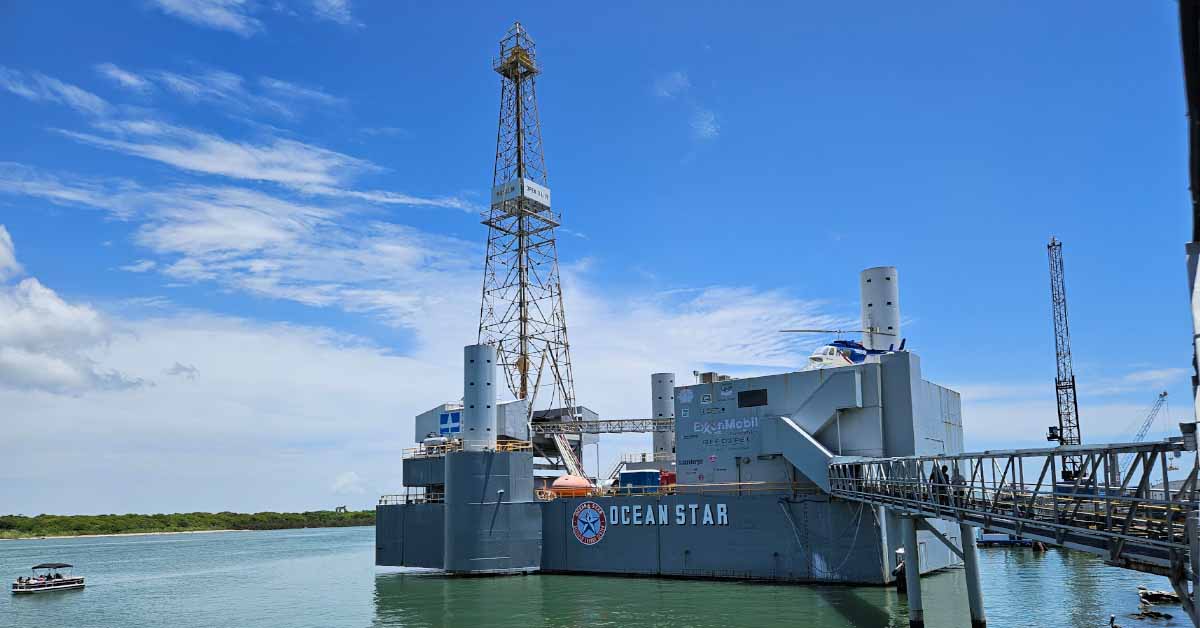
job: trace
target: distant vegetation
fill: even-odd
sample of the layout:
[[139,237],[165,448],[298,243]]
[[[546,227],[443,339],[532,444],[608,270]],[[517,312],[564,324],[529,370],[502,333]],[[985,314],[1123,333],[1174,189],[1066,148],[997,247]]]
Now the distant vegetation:
[[32,517],[14,515],[0,516],[0,538],[14,538],[100,534],[200,531],[209,530],[265,530],[328,527],[374,526],[375,514],[373,510],[344,512],[316,511],[297,513],[262,512],[258,513],[235,513],[231,512],[162,514],[144,515],[137,514],[109,515],[40,515]]

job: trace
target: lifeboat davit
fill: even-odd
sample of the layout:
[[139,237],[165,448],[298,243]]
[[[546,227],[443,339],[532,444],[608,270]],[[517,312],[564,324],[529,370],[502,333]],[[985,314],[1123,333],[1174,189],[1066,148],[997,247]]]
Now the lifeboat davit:
[[556,478],[549,489],[558,497],[574,497],[587,496],[592,489],[592,485],[588,479],[579,476],[567,474]]

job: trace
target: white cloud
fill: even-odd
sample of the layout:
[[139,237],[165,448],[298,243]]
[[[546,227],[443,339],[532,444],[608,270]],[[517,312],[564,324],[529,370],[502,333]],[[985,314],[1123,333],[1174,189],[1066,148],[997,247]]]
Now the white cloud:
[[139,92],[146,92],[152,88],[152,84],[142,76],[130,71],[121,68],[112,63],[104,63],[96,66],[97,72],[113,81],[118,85],[127,89]]
[[654,93],[660,97],[667,98],[672,98],[690,89],[691,85],[690,81],[686,73],[679,71],[673,71],[659,77],[654,84]]
[[201,26],[232,32],[244,37],[252,35],[262,29],[262,23],[250,15],[252,4],[244,0],[152,0],[164,12]]
[[1123,379],[1128,382],[1142,384],[1152,384],[1160,386],[1183,378],[1189,371],[1184,368],[1157,368],[1137,371],[1125,375]]
[[380,170],[369,162],[340,153],[289,139],[271,138],[262,143],[232,141],[218,136],[150,120],[105,122],[97,126],[111,133],[110,137],[59,129],[61,134],[84,143],[157,161],[191,172],[220,175],[238,179],[266,181],[292,185],[335,185],[361,172]]
[[349,0],[312,0],[312,7],[315,15],[320,18],[325,19],[344,25],[351,25],[355,23],[351,10]]
[[76,86],[36,72],[27,75],[19,71],[0,66],[0,87],[33,102],[49,102],[65,105],[85,114],[96,116],[105,116],[113,109],[108,102],[98,96]]
[[672,107],[683,106],[686,110],[691,136],[694,141],[705,141],[717,138],[721,132],[716,112],[704,105],[695,94],[687,74],[681,71],[672,71],[655,79],[653,91],[660,99],[679,102]]
[[4,225],[0,225],[0,281],[7,279],[20,274],[23,270],[16,257],[15,246],[11,237]]
[[[6,438],[0,439],[0,480],[14,488],[4,494],[8,512],[146,512],[232,509],[246,511],[329,508],[345,503],[329,484],[340,471],[355,469],[363,492],[352,504],[368,508],[378,494],[400,488],[399,454],[412,438],[412,415],[427,404],[430,390],[445,390],[461,378],[454,364],[395,356],[362,341],[321,328],[267,324],[211,315],[175,313],[150,319],[113,321],[125,332],[114,335],[104,361],[108,368],[147,373],[169,370],[177,363],[204,373],[192,380],[185,375],[159,379],[153,387],[76,397],[0,389],[0,407],[4,408]],[[72,468],[75,480],[64,484],[54,469]]]
[[[358,190],[339,187],[361,173],[383,170],[371,162],[295,140],[268,138],[259,143],[239,142],[210,134],[148,120],[134,121],[101,122],[97,127],[112,132],[110,137],[59,129],[58,133],[87,144],[161,162],[187,171],[282,184],[306,195],[359,200],[375,204],[441,207],[473,211],[478,210],[473,203],[456,196],[425,197],[385,190]],[[66,203],[75,202],[127,213],[137,186],[128,182],[119,182],[108,187],[121,189],[121,195],[106,194],[104,184],[73,178],[71,183],[18,164],[0,161],[0,191],[43,197]]]
[[91,355],[102,351],[112,338],[111,330],[105,319],[92,306],[69,304],[34,278],[28,278],[15,285],[0,286],[0,387],[68,394],[80,394],[91,390],[132,388],[142,385],[143,380],[128,377],[117,371],[99,368]]
[[[1039,382],[1025,382],[970,384],[947,384],[962,394],[964,427],[970,449],[992,448],[1044,447],[1047,427],[1058,423],[1056,396],[1052,379]],[[1127,442],[1131,440],[1153,404],[1155,395],[1173,382],[1182,381],[1187,369],[1151,367],[1107,377],[1091,375],[1079,383],[1078,396],[1080,422],[1085,443]],[[1159,438],[1163,430],[1175,433],[1177,417],[1171,417],[1169,410],[1160,415],[1148,438]]]
[[120,266],[119,269],[124,271],[136,273],[143,273],[154,269],[158,264],[152,260],[139,260],[131,264]]
[[327,186],[315,185],[308,185],[297,188],[304,193],[324,196],[349,198],[381,204],[394,204],[410,206],[428,206],[454,208],[466,211],[478,211],[475,205],[464,199],[457,197],[443,197],[425,198],[401,193],[379,190],[358,190],[340,189]]
[[262,77],[259,82],[265,88],[286,98],[304,101],[308,101],[325,106],[337,106],[345,104],[344,99],[339,98],[318,89],[299,85],[285,81],[268,77]]
[[355,471],[345,471],[336,476],[332,484],[331,489],[335,494],[348,495],[360,495],[365,493],[364,480]]
[[[313,202],[313,196],[297,200],[245,188],[226,186],[176,186],[159,190],[107,189],[101,184],[77,189],[69,182],[73,177],[53,177],[25,167],[0,164],[0,191],[45,198],[66,205],[79,204],[108,211],[118,218],[136,222],[135,241],[153,256],[122,268],[134,272],[156,271],[179,283],[211,282],[228,290],[371,315],[393,326],[410,327],[419,313],[442,301],[447,293],[457,289],[476,293],[479,279],[472,269],[483,253],[475,244],[371,218],[370,213],[348,207]],[[419,204],[454,203],[393,195],[381,200]]]
[[246,81],[242,76],[224,70],[210,69],[197,74],[189,75],[166,71],[160,71],[153,74],[156,81],[165,89],[191,102],[206,102],[226,107],[241,113],[263,111],[287,118],[293,118],[298,114],[293,107],[276,99],[251,92],[246,86]]
[[693,111],[690,121],[693,137],[699,140],[707,140],[716,138],[719,134],[720,130],[714,111],[702,108],[698,108]]
[[20,164],[9,162],[0,162],[0,192],[46,199],[57,204],[75,204],[104,209],[117,218],[127,218],[131,210],[120,201],[122,194],[136,190],[137,186],[131,182],[122,180],[98,181],[79,176],[71,175],[66,182],[61,178]]

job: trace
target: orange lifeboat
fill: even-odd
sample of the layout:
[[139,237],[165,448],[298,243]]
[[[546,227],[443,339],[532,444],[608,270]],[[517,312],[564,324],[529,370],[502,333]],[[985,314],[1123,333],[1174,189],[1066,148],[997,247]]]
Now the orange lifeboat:
[[585,478],[574,475],[564,475],[555,479],[549,490],[558,497],[576,497],[587,496],[590,492],[592,488],[590,481]]

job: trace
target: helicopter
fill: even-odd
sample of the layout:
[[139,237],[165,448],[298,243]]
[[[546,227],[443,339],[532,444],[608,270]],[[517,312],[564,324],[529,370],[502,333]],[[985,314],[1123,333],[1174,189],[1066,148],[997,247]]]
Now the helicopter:
[[[867,362],[869,357],[882,355],[905,350],[906,339],[901,339],[899,346],[892,345],[887,349],[868,349],[861,342],[852,340],[844,340],[839,338],[815,350],[809,357],[809,361],[803,370],[809,370],[838,367],[861,364]],[[872,333],[878,335],[894,336],[894,334],[873,330],[834,330],[812,329],[783,329],[781,333],[825,333],[838,335]]]

